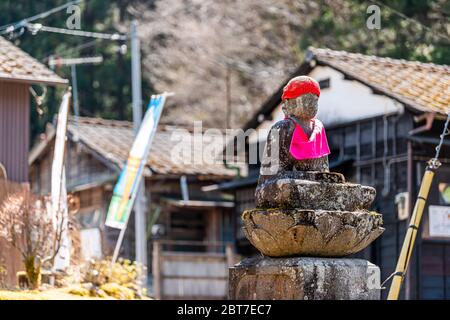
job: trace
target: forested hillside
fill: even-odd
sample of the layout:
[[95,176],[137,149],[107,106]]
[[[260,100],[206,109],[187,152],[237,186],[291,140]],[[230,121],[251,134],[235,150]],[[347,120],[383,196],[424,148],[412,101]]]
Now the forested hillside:
[[[304,51],[309,45],[391,57],[450,64],[449,29],[450,2],[445,0],[403,0],[383,1],[392,8],[381,6],[381,30],[369,30],[366,26],[367,8],[373,1],[347,0],[245,0],[183,0],[119,0],[113,1],[91,0],[81,4],[81,30],[106,32],[128,32],[131,19],[136,18],[140,24],[140,37],[142,41],[143,91],[146,100],[154,91],[173,91],[176,95],[171,98],[163,118],[166,123],[188,124],[193,120],[203,120],[205,126],[224,127],[228,125],[236,127],[245,122],[259,105],[272,91],[303,59]],[[73,57],[103,55],[105,61],[99,65],[86,65],[77,67],[81,115],[120,119],[131,119],[130,50],[123,52],[125,42],[114,42],[40,32],[34,35],[24,29],[23,35],[15,34],[11,41],[46,64],[50,56]],[[5,25],[65,3],[65,0],[28,1],[24,0],[2,0],[0,4],[0,25]],[[43,125],[52,118],[58,106],[61,92],[49,89],[41,110],[33,106],[32,113],[32,136],[43,131]],[[64,10],[38,22],[45,25],[65,28],[68,14]],[[70,80],[70,69],[65,66],[55,70]],[[230,115],[226,110],[231,105]]]

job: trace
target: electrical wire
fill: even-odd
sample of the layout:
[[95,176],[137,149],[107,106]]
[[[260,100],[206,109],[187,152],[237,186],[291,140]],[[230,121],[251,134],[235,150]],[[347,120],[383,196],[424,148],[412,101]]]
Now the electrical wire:
[[13,32],[17,29],[25,26],[29,23],[36,20],[45,18],[70,6],[73,5],[79,4],[85,0],[74,0],[76,1],[71,1],[65,4],[51,9],[42,13],[21,20],[16,22],[1,26],[0,29],[0,35]]
[[70,35],[77,36],[108,40],[118,41],[122,41],[128,39],[127,35],[116,33],[112,34],[106,33],[94,32],[79,30],[73,30],[69,29],[52,27],[40,25],[32,24],[28,24],[27,27],[32,28],[36,33],[41,31],[55,33]]
[[413,23],[430,32],[435,36],[437,36],[448,41],[450,41],[450,36],[437,32],[430,27],[425,25],[419,21],[413,18],[407,16],[403,13],[379,1],[375,0],[370,0],[368,1],[372,3],[386,8],[398,16]]

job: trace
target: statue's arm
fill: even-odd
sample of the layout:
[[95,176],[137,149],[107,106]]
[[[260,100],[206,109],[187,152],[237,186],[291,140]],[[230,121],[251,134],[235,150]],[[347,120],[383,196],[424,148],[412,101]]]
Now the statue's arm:
[[293,167],[293,163],[289,154],[289,150],[293,132],[295,127],[289,120],[283,120],[276,123],[269,132],[266,143],[261,166],[261,175],[272,175],[282,171],[291,171]]

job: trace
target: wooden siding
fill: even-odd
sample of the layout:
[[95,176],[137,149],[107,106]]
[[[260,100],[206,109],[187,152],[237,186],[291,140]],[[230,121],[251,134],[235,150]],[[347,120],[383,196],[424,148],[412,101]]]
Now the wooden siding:
[[[398,193],[411,191],[413,199],[421,179],[412,182],[411,190],[408,190],[408,140],[409,132],[414,126],[414,122],[410,113],[399,115],[383,116],[355,122],[350,124],[329,129],[327,134],[332,152],[330,162],[338,161],[344,159],[349,159],[353,161],[352,165],[343,166],[333,170],[344,173],[348,181],[372,186],[376,188],[377,196],[371,208],[383,215],[385,231],[378,239],[367,248],[354,256],[366,259],[380,266],[382,282],[394,271],[406,231],[408,220],[398,220],[395,197]],[[412,259],[408,274],[403,286],[401,297],[413,299],[418,297],[418,279],[417,254]],[[382,290],[382,296],[386,297],[388,290]],[[415,169],[414,161],[411,166]],[[411,176],[416,177],[413,171]],[[418,166],[424,166],[421,162]]]
[[[231,210],[224,208],[192,208],[176,207],[167,203],[163,198],[181,199],[180,183],[178,179],[160,179],[154,180],[146,179],[146,192],[148,207],[148,221],[158,207],[162,209],[157,223],[162,224],[166,227],[167,233],[166,237],[173,240],[222,241],[234,238],[231,217]],[[82,220],[81,215],[91,216],[97,209],[101,214],[101,223],[95,226],[101,230],[103,252],[104,256],[111,256],[119,234],[117,229],[105,227],[104,222],[118,172],[110,168],[81,144],[71,140],[67,143],[66,160],[66,171],[68,190],[80,198],[80,210],[77,217]],[[30,176],[33,193],[48,194],[50,190],[51,165],[53,153],[53,142],[50,142],[39,158],[35,160],[30,169]],[[201,189],[202,186],[214,184],[218,181],[200,181],[190,178],[194,181],[189,181],[189,195],[192,199],[217,200],[221,194],[217,192],[204,193]],[[134,214],[131,214],[129,224],[120,253],[121,257],[134,258]],[[189,248],[183,245],[183,250],[189,250],[199,251],[198,247]],[[151,262],[151,252],[149,252],[149,262]]]
[[29,93],[29,85],[26,84],[14,83],[0,81],[0,162],[5,166],[9,179],[16,182],[28,182],[28,162],[29,140],[29,119],[30,115],[29,106],[30,102]]
[[421,261],[422,278],[421,281],[421,299],[450,299],[450,243],[436,243],[424,241],[422,248],[423,255]]
[[[65,159],[67,186],[69,192],[80,187],[95,183],[103,183],[109,181],[114,182],[118,173],[109,168],[103,163],[89,153],[79,145],[69,141],[67,144]],[[31,167],[30,172],[30,179],[33,192],[42,194],[46,194],[50,193],[51,183],[51,169],[53,156],[54,142],[51,142],[43,156],[35,161]]]
[[0,283],[0,290],[2,285],[3,285],[9,288],[15,288],[17,285],[17,281],[16,272],[23,270],[22,257],[19,251],[8,244],[5,240],[0,238],[0,267],[6,268],[6,275],[4,281],[6,283]]
[[[205,242],[171,241],[173,242],[161,241],[153,241],[153,269],[155,297],[158,299],[226,299],[228,290],[228,266],[233,265],[236,261],[231,245],[222,243]],[[201,253],[185,252],[183,253],[163,250],[163,244],[168,244],[177,246],[188,245],[218,246],[219,251],[224,251],[224,253]],[[224,246],[226,249],[222,250]]]

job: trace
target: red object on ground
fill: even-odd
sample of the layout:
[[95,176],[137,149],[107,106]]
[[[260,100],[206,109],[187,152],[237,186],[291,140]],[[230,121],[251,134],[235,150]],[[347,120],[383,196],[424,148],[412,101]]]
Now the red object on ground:
[[282,102],[286,99],[293,99],[298,97],[304,94],[311,93],[316,94],[314,95],[320,96],[320,87],[317,81],[309,77],[298,77],[293,79],[284,87],[282,97]]

